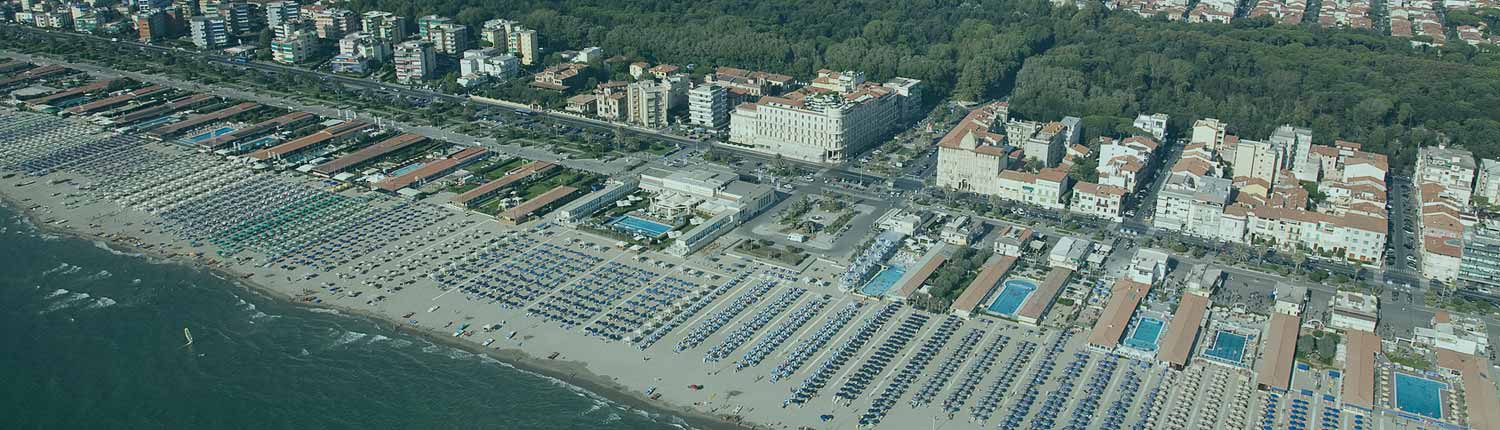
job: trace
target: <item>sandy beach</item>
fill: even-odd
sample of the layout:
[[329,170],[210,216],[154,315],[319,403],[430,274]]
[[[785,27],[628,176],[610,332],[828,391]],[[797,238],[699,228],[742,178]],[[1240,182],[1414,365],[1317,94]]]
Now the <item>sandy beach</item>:
[[[148,220],[143,214],[111,209],[103,204],[78,205],[87,198],[50,203],[40,196],[59,192],[68,193],[78,191],[65,184],[49,184],[27,188],[15,187],[25,175],[3,181],[8,186],[0,190],[0,201],[24,215],[40,229],[47,232],[105,244],[116,252],[133,254],[161,262],[190,265],[218,272],[238,285],[296,305],[337,311],[352,317],[369,318],[385,322],[395,330],[421,334],[433,342],[488,356],[521,370],[556,379],[600,395],[631,408],[675,417],[680,424],[699,429],[755,428],[753,424],[731,422],[699,411],[662,402],[651,401],[636,391],[619,384],[616,379],[596,374],[588,370],[587,363],[564,358],[550,359],[528,353],[523,347],[485,348],[474,337],[456,338],[438,329],[402,323],[400,315],[338,302],[311,302],[303,299],[301,287],[254,277],[250,271],[214,260],[192,255],[191,248],[176,244],[173,238],[147,228],[131,228]],[[78,228],[81,221],[91,221],[90,228]]]

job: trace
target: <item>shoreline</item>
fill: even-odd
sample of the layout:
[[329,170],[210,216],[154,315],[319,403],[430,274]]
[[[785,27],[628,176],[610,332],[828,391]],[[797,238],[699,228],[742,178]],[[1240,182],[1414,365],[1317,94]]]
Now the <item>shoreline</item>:
[[431,329],[417,329],[402,322],[375,312],[331,303],[314,303],[298,300],[296,296],[257,282],[249,274],[237,272],[231,268],[201,260],[195,257],[168,254],[114,238],[76,228],[45,223],[34,212],[8,193],[0,192],[0,204],[24,217],[36,230],[73,239],[106,244],[113,252],[130,254],[135,257],[215,272],[226,281],[283,303],[302,308],[336,310],[342,315],[369,319],[381,326],[388,322],[392,331],[414,334],[434,343],[489,357],[508,367],[537,376],[554,379],[628,408],[666,417],[664,424],[704,430],[762,428],[757,425],[744,422],[736,423],[684,407],[661,401],[652,401],[617,383],[612,378],[589,371],[585,362],[569,360],[553,360],[534,356],[518,348],[489,348],[443,336]]

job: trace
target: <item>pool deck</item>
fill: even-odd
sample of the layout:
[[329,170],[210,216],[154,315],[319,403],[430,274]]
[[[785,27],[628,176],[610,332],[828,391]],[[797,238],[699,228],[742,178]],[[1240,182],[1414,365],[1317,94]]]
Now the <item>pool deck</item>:
[[1150,284],[1141,283],[1121,278],[1114,286],[1110,299],[1093,328],[1088,339],[1089,345],[1111,351],[1117,347],[1131,318],[1139,305],[1151,288]]
[[1048,274],[1037,290],[1033,292],[1031,298],[1023,304],[1021,308],[1016,314],[1017,319],[1022,322],[1035,325],[1040,323],[1044,316],[1054,303],[1059,293],[1071,278],[1073,271],[1066,268],[1058,267],[1052,269]]
[[991,256],[985,264],[985,268],[978,275],[965,289],[958,299],[954,301],[950,308],[950,312],[965,318],[970,317],[978,305],[998,287],[1002,278],[1007,274],[1017,261],[1017,257],[996,254]]
[[946,255],[942,254],[937,250],[933,250],[924,264],[917,271],[908,271],[905,276],[905,280],[899,286],[894,293],[895,296],[903,299],[909,297],[919,289],[925,282],[947,259]]

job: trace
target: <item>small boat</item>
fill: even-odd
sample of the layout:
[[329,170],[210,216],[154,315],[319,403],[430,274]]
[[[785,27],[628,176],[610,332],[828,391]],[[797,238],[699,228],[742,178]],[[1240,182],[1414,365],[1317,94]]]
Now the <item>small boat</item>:
[[558,352],[553,352],[546,358],[551,359],[555,359],[561,354]]
[[488,347],[489,346],[495,342],[495,338],[488,338],[487,340],[483,342],[482,346]]
[[427,311],[429,313],[433,312],[440,308],[440,306],[432,306],[434,307],[430,307]]
[[183,333],[186,340],[185,346],[193,344],[193,339],[192,335],[190,331],[187,327],[184,327]]
[[652,385],[654,386],[648,386],[644,392],[647,396],[654,394],[656,390],[656,386]]
[[414,312],[408,312],[402,316],[403,319],[407,319],[412,317],[414,314]]
[[507,339],[511,339],[515,337],[517,333],[517,331],[512,331],[507,335]]
[[650,394],[650,399],[653,400],[660,400],[658,399],[662,396],[661,395],[660,393],[656,393],[651,395]]

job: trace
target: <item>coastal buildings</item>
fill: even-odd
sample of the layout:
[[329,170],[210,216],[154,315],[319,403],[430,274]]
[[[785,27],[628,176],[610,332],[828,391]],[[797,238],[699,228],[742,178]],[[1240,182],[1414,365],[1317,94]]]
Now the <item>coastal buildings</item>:
[[484,22],[479,37],[493,47],[502,49],[520,60],[521,64],[528,65],[536,64],[540,59],[539,43],[536,31],[528,29],[514,21],[503,19],[495,19]]
[[436,50],[440,53],[450,55],[458,55],[468,49],[469,30],[467,26],[449,23],[445,23],[428,27],[424,40],[432,42]]
[[715,132],[721,133],[727,130],[729,125],[729,109],[728,91],[724,86],[712,85],[701,85],[689,91],[689,122],[693,125]]
[[397,82],[408,84],[430,79],[436,66],[435,50],[431,42],[415,40],[401,43],[395,47],[394,52],[395,74]]
[[1457,277],[1459,281],[1458,291],[1461,295],[1492,301],[1500,301],[1500,226],[1496,226],[1491,223],[1485,223],[1469,229],[1464,233],[1460,265]]
[[1027,173],[1014,170],[1007,170],[1000,173],[998,177],[999,198],[1033,205],[1046,209],[1060,210],[1066,207],[1071,189],[1072,180],[1065,170],[1051,168],[1046,168],[1037,173]]
[[133,21],[137,30],[138,40],[144,43],[148,43],[154,41],[173,36],[171,28],[168,24],[168,15],[160,9],[152,9],[139,12],[134,15]]
[[673,77],[665,80],[645,80],[629,83],[626,89],[626,100],[628,104],[626,111],[627,121],[633,124],[654,128],[664,128],[668,126],[669,112],[676,106],[674,93],[685,93],[686,80],[678,77]]
[[938,142],[937,186],[947,189],[984,195],[998,195],[1000,191],[998,183],[999,174],[1009,166],[1009,152],[1004,135],[989,130],[1007,119],[1008,105],[1004,102],[994,102],[972,111]]
[[1338,291],[1330,299],[1329,305],[1330,313],[1329,326],[1336,329],[1375,332],[1379,317],[1379,311],[1378,298],[1372,295],[1349,291]]
[[1158,194],[1156,204],[1154,226],[1161,229],[1179,232],[1190,236],[1208,239],[1225,240],[1234,240],[1239,236],[1234,233],[1237,229],[1231,226],[1221,229],[1220,224],[1224,220],[1232,191],[1232,185],[1229,180],[1210,176],[1172,175],[1167,180]]
[[387,43],[398,43],[406,40],[408,36],[406,26],[406,17],[383,11],[367,11],[361,15],[361,30],[366,33]]
[[1133,123],[1133,127],[1145,131],[1157,141],[1162,142],[1166,140],[1169,115],[1162,113],[1149,114],[1141,114],[1136,117]]
[[738,181],[738,175],[727,169],[704,167],[685,171],[670,171],[659,169],[649,169],[640,175],[640,189],[653,193],[649,211],[654,217],[688,223],[692,227],[679,234],[674,232],[673,241],[666,250],[669,254],[681,256],[694,252],[730,230],[762,212],[775,202],[775,192],[768,186]]
[[272,59],[279,63],[292,65],[308,61],[316,52],[317,42],[312,31],[304,29],[289,33],[284,37],[274,38],[271,43]]
[[223,18],[203,16],[199,16],[189,19],[189,28],[193,44],[201,49],[216,49],[225,47],[229,45],[229,30],[226,22]]
[[1465,235],[1467,213],[1470,209],[1477,166],[1471,153],[1461,149],[1439,146],[1435,147],[1424,147],[1419,150],[1413,177],[1418,205],[1419,250],[1421,254],[1421,272],[1424,277],[1447,283],[1455,281],[1459,275],[1464,248],[1462,241]]
[[318,39],[340,39],[345,35],[359,30],[360,18],[348,9],[329,7],[321,10],[314,14],[313,23]]
[[1414,181],[1420,184],[1435,184],[1441,187],[1440,196],[1450,199],[1461,208],[1469,206],[1478,167],[1472,154],[1465,150],[1443,146],[1420,148],[1416,164]]
[[505,80],[517,75],[519,71],[519,60],[497,48],[484,48],[465,51],[459,62],[460,72],[458,83],[463,86],[467,87],[491,80]]
[[339,54],[330,61],[330,67],[334,72],[364,73],[370,70],[372,66],[390,61],[393,55],[390,45],[387,41],[367,32],[352,32],[340,39],[339,44]]
[[882,138],[893,132],[908,109],[918,101],[912,96],[920,94],[916,88],[920,83],[913,80],[894,81],[883,85],[866,82],[862,73],[822,70],[810,86],[781,96],[766,96],[756,102],[740,104],[730,115],[730,136],[726,144],[749,151],[817,164],[837,164],[845,162],[848,158],[873,146]]
[[[588,66],[576,63],[562,63],[548,68],[533,75],[533,80],[530,85],[542,88],[565,91],[583,83],[584,77],[581,73]],[[526,64],[523,58],[522,64]]]

